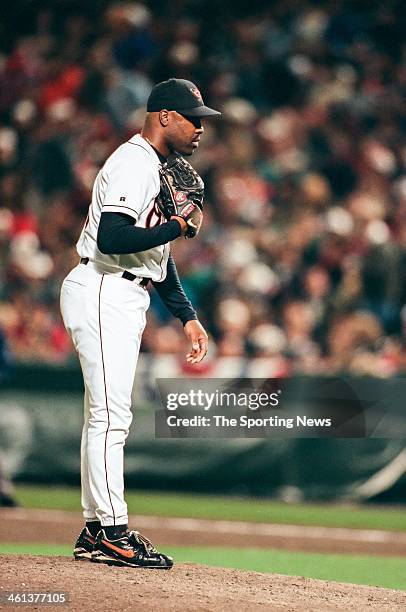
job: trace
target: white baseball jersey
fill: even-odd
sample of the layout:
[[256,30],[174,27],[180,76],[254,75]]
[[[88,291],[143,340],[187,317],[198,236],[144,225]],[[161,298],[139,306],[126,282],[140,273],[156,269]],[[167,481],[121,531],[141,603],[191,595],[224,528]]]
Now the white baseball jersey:
[[169,243],[134,254],[110,255],[101,253],[97,246],[97,236],[101,212],[116,212],[125,214],[134,218],[134,224],[144,228],[153,227],[166,221],[155,202],[160,189],[159,172],[160,161],[155,151],[141,135],[136,135],[113,152],[99,172],[94,184],[88,216],[77,244],[77,250],[80,257],[86,257],[105,266],[113,272],[126,270],[140,277],[148,277],[155,281],[161,281],[165,279],[170,248]]

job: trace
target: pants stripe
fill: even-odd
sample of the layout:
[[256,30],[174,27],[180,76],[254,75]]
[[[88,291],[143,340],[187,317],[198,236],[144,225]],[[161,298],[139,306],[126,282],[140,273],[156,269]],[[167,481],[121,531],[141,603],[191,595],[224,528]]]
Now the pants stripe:
[[104,460],[105,472],[106,484],[108,493],[113,516],[114,524],[115,526],[116,522],[114,509],[113,505],[108,481],[107,462],[107,443],[108,435],[110,428],[110,416],[108,402],[107,390],[106,377],[104,357],[103,350],[102,333],[101,318],[101,293],[104,277],[105,275],[103,274],[101,279],[99,291],[98,313],[99,315],[99,329],[100,339],[101,353],[103,373],[105,396],[107,416],[107,427],[105,435],[104,454]]

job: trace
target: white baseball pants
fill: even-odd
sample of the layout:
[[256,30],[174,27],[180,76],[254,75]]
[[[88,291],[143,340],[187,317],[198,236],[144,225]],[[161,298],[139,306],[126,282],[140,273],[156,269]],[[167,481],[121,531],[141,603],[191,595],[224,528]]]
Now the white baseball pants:
[[87,265],[80,264],[71,271],[64,281],[61,290],[61,310],[64,323],[78,353],[82,370],[85,388],[84,405],[84,423],[81,442],[81,474],[83,514],[87,521],[99,520],[103,526],[127,524],[128,520],[127,506],[124,497],[124,446],[132,419],[131,396],[141,339],[146,321],[146,313],[150,301],[148,292],[134,281],[121,278],[121,274],[105,274],[91,262]]

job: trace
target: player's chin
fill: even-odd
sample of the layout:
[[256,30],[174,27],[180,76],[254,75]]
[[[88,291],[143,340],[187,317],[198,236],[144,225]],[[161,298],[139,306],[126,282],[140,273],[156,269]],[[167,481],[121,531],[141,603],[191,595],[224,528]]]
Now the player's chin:
[[193,142],[189,143],[183,147],[181,151],[180,151],[183,156],[191,156],[199,146],[199,143],[192,141]]

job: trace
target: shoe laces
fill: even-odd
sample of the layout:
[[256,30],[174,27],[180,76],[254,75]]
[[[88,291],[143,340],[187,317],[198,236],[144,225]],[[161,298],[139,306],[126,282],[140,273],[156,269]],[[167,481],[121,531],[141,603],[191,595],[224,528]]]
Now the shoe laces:
[[137,531],[131,531],[129,532],[128,533],[128,537],[134,539],[137,543],[138,545],[142,547],[146,554],[155,554],[158,552],[150,540]]

